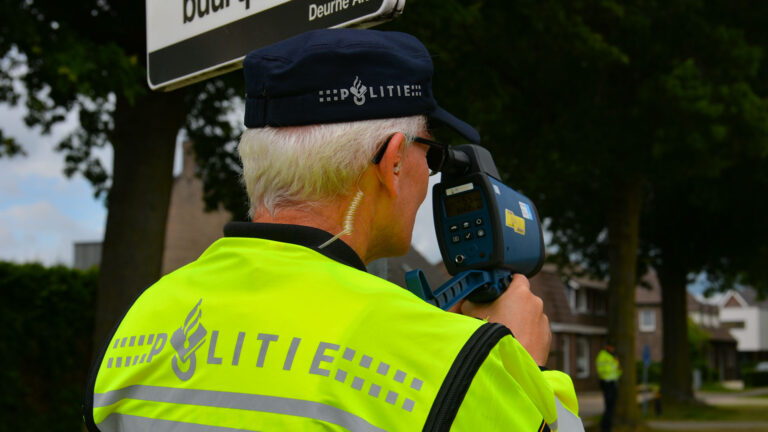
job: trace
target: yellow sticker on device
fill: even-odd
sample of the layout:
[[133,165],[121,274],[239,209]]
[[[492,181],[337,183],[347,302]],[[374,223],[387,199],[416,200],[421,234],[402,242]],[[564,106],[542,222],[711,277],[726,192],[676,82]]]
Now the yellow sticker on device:
[[516,215],[510,210],[506,208],[506,225],[514,230],[517,234],[525,235],[525,219]]

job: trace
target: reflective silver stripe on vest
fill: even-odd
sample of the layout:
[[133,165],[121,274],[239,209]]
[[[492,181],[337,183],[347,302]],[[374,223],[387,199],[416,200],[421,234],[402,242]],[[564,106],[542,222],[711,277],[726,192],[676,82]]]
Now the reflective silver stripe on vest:
[[554,431],[563,432],[584,432],[584,427],[580,418],[564,407],[557,397],[555,397],[558,419],[550,428]]
[[[356,415],[342,410],[333,406],[311,401],[262,395],[217,391],[172,388],[153,386],[136,385],[104,393],[94,393],[94,408],[108,406],[124,399],[129,399],[235,409],[283,414],[320,420],[341,426],[352,431],[384,431]],[[177,429],[184,432],[189,429]],[[188,423],[179,423],[184,426]]]
[[118,413],[111,413],[103,422],[98,425],[101,431],[106,432],[150,431],[157,432],[252,432],[251,430],[228,428],[165,420],[154,419]]

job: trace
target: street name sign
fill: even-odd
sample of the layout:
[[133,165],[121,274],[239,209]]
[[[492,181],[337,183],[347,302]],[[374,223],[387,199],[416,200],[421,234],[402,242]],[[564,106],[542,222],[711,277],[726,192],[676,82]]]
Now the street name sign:
[[351,27],[368,27],[393,18],[402,12],[406,0],[146,0],[148,84],[154,90],[171,90],[240,68],[243,57],[251,51],[307,31],[322,28]]

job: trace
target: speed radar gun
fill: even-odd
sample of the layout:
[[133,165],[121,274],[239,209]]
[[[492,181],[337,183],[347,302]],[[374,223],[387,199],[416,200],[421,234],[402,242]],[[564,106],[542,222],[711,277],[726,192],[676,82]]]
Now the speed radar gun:
[[440,183],[433,187],[433,212],[436,232],[441,254],[448,271],[453,277],[433,292],[422,270],[414,270],[406,273],[406,283],[408,290],[430,303],[447,310],[465,297],[474,302],[491,302],[503,293],[515,272],[530,277],[539,272],[544,260],[544,247],[540,220],[536,208],[530,199],[502,183],[497,169],[489,150],[474,144],[467,144],[449,148]]

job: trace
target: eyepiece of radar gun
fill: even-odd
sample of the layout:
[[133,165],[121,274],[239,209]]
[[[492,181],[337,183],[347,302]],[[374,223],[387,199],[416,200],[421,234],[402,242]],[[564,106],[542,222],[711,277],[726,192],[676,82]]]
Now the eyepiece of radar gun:
[[406,273],[406,285],[409,290],[426,301],[446,310],[465,297],[474,302],[491,302],[503,293],[515,272],[531,277],[539,271],[544,261],[544,247],[540,220],[535,206],[530,199],[502,183],[497,168],[489,151],[475,143],[449,148],[440,183],[433,186],[433,213],[436,233],[443,261],[452,278],[433,291],[430,287],[425,275],[420,269]]

